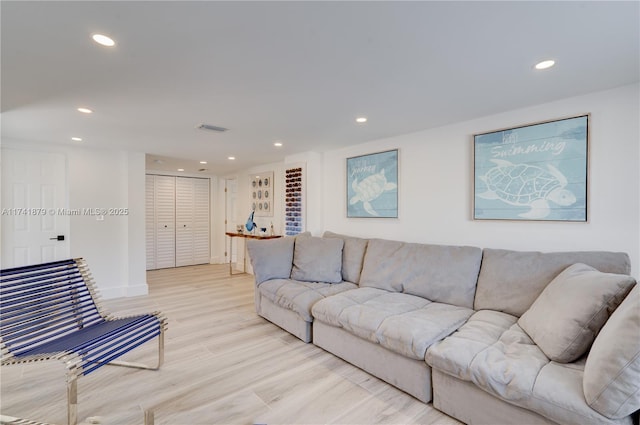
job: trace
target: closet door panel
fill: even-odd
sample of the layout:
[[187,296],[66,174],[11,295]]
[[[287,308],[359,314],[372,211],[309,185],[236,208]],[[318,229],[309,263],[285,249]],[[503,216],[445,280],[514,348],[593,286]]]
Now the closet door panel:
[[195,179],[194,184],[193,224],[194,231],[193,234],[194,256],[193,260],[195,264],[202,264],[210,262],[210,206],[210,188],[208,179]]
[[191,224],[193,220],[194,185],[194,179],[190,178],[176,177],[176,193],[175,197],[176,205],[176,222],[179,228],[181,224]]
[[193,264],[193,213],[194,191],[193,179],[177,177],[176,182],[176,266],[183,266]]
[[176,177],[176,266],[187,266],[193,264],[193,179],[181,177]]
[[154,204],[155,200],[155,179],[153,175],[146,175],[145,198],[145,228],[146,250],[146,269],[151,270],[156,268],[156,239],[155,235],[156,231],[155,218],[155,208]]
[[175,223],[176,215],[175,200],[176,188],[175,177],[167,176],[155,176],[155,207],[156,229],[156,268],[176,267],[176,242]]

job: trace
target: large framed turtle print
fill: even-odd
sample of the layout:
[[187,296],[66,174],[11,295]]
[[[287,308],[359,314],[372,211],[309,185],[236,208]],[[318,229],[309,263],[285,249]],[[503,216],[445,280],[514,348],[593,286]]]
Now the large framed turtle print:
[[373,218],[377,217],[384,218],[398,218],[398,149],[387,151],[354,157],[347,158],[347,217],[352,218]]
[[517,220],[587,222],[589,118],[587,114],[579,116],[548,121],[474,135],[474,188],[473,219],[478,220]]

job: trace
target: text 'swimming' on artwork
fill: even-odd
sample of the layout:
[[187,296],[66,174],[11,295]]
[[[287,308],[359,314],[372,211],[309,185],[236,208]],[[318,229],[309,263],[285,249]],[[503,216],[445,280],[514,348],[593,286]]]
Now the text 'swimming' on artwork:
[[398,149],[378,153],[354,157],[347,159],[347,217],[375,217],[398,218]]
[[584,115],[481,134],[474,135],[474,219],[530,220],[587,222],[588,138],[588,115]]

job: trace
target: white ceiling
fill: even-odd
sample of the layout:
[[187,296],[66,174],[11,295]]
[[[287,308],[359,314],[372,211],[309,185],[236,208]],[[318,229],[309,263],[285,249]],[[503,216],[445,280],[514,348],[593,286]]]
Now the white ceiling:
[[[133,2],[1,1],[1,99],[2,141],[70,144],[72,136],[83,137],[83,146],[131,150],[168,158],[150,168],[174,170],[181,163],[188,173],[203,167],[219,176],[259,164],[283,160],[284,156],[307,151],[321,151],[466,120],[539,103],[637,82],[640,78],[640,2],[230,2]],[[112,36],[117,44],[112,49],[99,46],[90,39],[95,32]],[[229,128],[229,132],[217,133],[194,129],[201,122]],[[558,65],[546,71],[534,71],[533,64],[551,57]],[[76,112],[79,105],[93,108],[92,116]],[[355,124],[356,116],[367,115],[369,123]],[[277,139],[285,145],[280,149],[272,145]]]

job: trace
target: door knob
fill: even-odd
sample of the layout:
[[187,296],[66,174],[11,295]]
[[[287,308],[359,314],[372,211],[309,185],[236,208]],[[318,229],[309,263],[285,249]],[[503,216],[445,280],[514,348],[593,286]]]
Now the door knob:
[[65,236],[63,235],[59,235],[53,238],[50,238],[50,240],[64,241],[65,240]]

